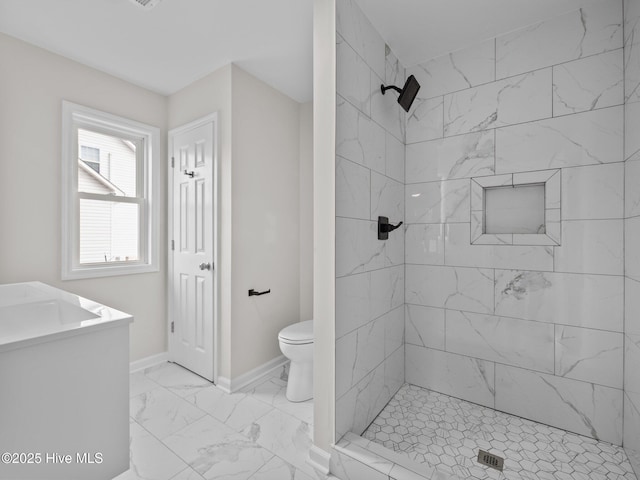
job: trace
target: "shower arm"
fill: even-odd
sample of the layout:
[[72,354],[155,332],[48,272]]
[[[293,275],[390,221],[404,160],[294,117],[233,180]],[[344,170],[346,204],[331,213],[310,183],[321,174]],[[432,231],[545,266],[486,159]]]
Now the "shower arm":
[[396,91],[401,94],[402,92],[402,90],[398,87],[393,85],[387,86],[386,86],[383,84],[381,84],[381,91],[384,96],[385,92],[389,89],[392,89]]

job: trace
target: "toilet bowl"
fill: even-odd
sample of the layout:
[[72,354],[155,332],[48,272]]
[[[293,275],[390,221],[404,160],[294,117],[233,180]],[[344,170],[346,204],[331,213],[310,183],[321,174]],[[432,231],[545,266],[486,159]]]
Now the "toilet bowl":
[[292,402],[301,402],[313,398],[313,348],[314,344],[313,329],[313,320],[309,320],[290,325],[281,330],[278,336],[280,349],[285,356],[290,360],[290,364],[286,394],[286,398]]

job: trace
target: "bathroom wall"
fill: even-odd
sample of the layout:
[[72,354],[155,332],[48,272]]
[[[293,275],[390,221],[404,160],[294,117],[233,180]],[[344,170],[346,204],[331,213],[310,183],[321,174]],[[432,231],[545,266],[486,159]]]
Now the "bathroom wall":
[[[598,4],[483,42],[406,69],[423,85],[406,125],[406,260],[405,370],[407,382],[521,416],[615,443],[622,444],[623,378],[623,228],[624,206],[622,1],[614,0]],[[470,178],[551,169],[561,169],[560,245],[470,245]]]
[[347,432],[361,433],[404,382],[404,237],[402,228],[391,233],[386,241],[377,240],[377,216],[387,216],[393,225],[404,220],[404,157],[405,113],[398,104],[395,91],[382,96],[380,89],[382,83],[403,86],[406,72],[353,0],[337,0],[336,5],[336,64],[337,68],[336,129],[335,272],[336,318],[335,322],[336,354],[336,438]]
[[624,406],[624,446],[636,474],[640,476],[640,383],[638,373],[640,369],[640,137],[639,133],[640,125],[640,0],[624,0],[625,84],[625,229],[625,353]]
[[[136,319],[131,327],[130,360],[137,360],[166,350],[166,310],[164,302],[157,302],[166,294],[166,212],[164,200],[160,219],[160,272],[90,279],[78,281],[60,281],[61,230],[61,108],[63,99],[161,128],[160,159],[166,159],[166,126],[167,98],[6,35],[0,34],[0,62],[4,66],[0,78],[0,284],[38,280],[95,300],[132,314]],[[166,171],[161,169],[161,199],[166,198]]]
[[[99,301],[134,315],[135,320],[131,328],[131,362],[167,351],[167,315],[165,302],[156,300],[166,298],[166,183],[166,168],[161,168],[160,272],[63,282],[60,278],[60,205],[61,103],[63,99],[160,127],[161,131],[161,164],[166,165],[167,130],[217,111],[219,115],[219,153],[224,174],[221,179],[222,244],[221,273],[222,307],[221,376],[236,377],[280,355],[277,338],[279,328],[300,320],[299,285],[299,241],[304,232],[300,230],[298,173],[302,149],[308,152],[311,123],[303,123],[306,145],[301,145],[301,108],[299,104],[234,66],[228,65],[168,98],[0,33],[0,60],[9,66],[0,79],[0,212],[0,283],[39,280]],[[274,288],[272,295],[255,302],[246,295],[249,288],[264,288]],[[235,211],[231,211],[231,151],[237,151],[234,159]],[[259,192],[262,224],[251,215],[257,197],[248,191]],[[232,136],[232,97],[235,101],[235,136]],[[232,264],[232,228],[236,233],[234,251],[236,263]],[[231,303],[231,282],[238,293],[235,305]],[[309,203],[312,193],[307,191],[305,199]],[[246,238],[251,244],[241,243],[240,238]],[[231,317],[233,307],[238,317]]]
[[[219,375],[233,384],[241,375],[281,355],[277,339],[278,330],[300,320],[300,238],[303,233],[300,228],[300,195],[299,176],[301,157],[301,135],[309,137],[311,125],[309,121],[301,123],[301,105],[234,65],[227,65],[169,97],[169,126],[173,128],[218,111],[220,168],[221,236],[220,366]],[[247,291],[252,288],[272,291],[269,295],[248,298]],[[308,202],[313,192],[307,191],[304,199]]]
[[299,240],[300,256],[299,266],[300,284],[300,320],[313,319],[313,238],[314,234],[313,227],[314,218],[313,211],[313,102],[307,102],[299,106],[300,135],[299,142],[299,227],[300,236]]
[[[300,261],[299,172],[300,152],[299,103],[233,65],[232,70],[232,203],[232,305],[231,328],[231,380],[281,355],[278,342],[278,332],[286,326],[300,321]],[[258,290],[271,290],[270,294],[257,297],[247,297],[250,288]]]

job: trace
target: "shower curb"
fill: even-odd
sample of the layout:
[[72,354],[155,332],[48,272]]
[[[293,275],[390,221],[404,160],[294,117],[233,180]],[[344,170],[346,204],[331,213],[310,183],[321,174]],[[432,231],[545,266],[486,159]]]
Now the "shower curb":
[[440,471],[434,467],[412,461],[405,456],[388,449],[381,445],[349,432],[333,447],[334,452],[331,457],[331,473],[343,480],[354,480],[362,478],[362,474],[366,472],[366,478],[373,480],[464,480],[457,476]]

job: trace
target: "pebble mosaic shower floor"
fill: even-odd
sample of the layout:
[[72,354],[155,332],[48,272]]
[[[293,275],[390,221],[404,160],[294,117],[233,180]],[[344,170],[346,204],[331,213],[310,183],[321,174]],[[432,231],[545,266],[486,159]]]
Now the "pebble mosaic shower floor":
[[[411,385],[405,384],[361,436],[397,452],[405,454],[414,461],[429,464],[464,479],[521,480],[637,480],[625,452],[619,447],[501,412]],[[505,458],[503,473],[480,464],[476,460],[479,448]]]

